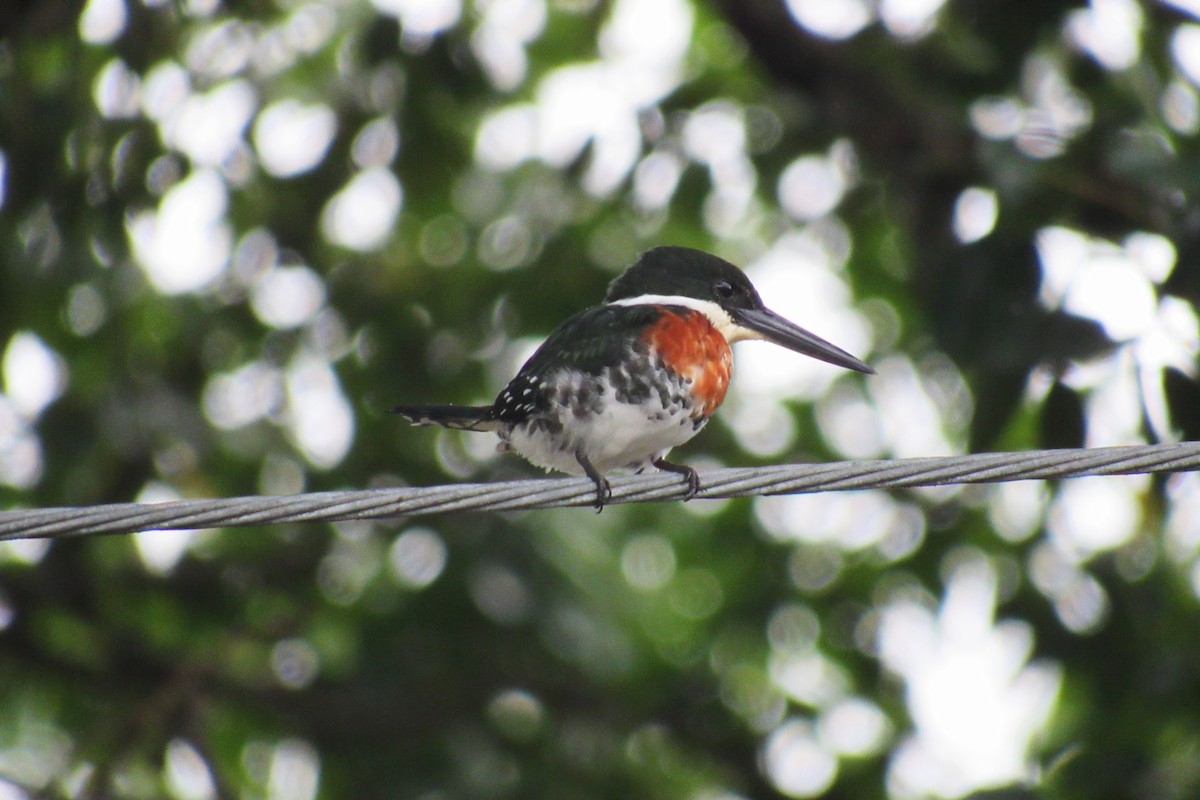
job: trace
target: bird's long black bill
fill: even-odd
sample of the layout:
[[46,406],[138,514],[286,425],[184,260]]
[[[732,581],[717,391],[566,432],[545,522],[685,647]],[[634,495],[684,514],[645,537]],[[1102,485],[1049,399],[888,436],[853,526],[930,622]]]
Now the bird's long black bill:
[[791,322],[785,318],[767,309],[750,309],[738,311],[735,321],[740,325],[759,334],[770,342],[802,354],[837,366],[867,374],[873,374],[874,370],[862,361],[838,347]]

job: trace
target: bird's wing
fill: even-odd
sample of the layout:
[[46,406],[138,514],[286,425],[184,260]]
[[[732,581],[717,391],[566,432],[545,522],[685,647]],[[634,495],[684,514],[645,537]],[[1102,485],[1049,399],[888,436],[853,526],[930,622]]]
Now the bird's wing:
[[546,384],[553,386],[556,378],[566,371],[580,372],[586,375],[599,375],[605,367],[616,364],[629,355],[631,348],[640,347],[640,333],[661,315],[661,308],[653,306],[604,305],[591,307],[572,316],[559,325],[526,362],[515,377],[498,396],[492,412],[496,418],[508,423],[519,423],[531,414],[549,409],[551,393]]
[[392,408],[388,412],[399,414],[415,425],[438,425],[443,427],[466,430],[488,431],[496,429],[499,425],[498,421],[491,417],[492,406],[468,406],[437,404],[425,405],[402,405]]

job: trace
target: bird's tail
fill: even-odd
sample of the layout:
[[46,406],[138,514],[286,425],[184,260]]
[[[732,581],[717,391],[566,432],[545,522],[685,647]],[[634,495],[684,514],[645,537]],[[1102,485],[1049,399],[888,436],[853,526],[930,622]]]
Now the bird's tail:
[[477,431],[492,431],[500,426],[499,420],[491,418],[492,406],[467,406],[443,404],[432,405],[403,405],[394,407],[388,411],[401,415],[414,425],[437,425],[448,428]]

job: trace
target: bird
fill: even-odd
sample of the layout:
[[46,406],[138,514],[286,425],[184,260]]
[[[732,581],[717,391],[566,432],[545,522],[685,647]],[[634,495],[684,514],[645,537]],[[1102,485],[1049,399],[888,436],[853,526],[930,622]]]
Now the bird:
[[657,246],[645,251],[609,285],[603,303],[576,313],[555,328],[490,405],[399,405],[389,410],[416,424],[498,434],[501,452],[514,451],[537,467],[590,478],[596,487],[595,506],[598,513],[612,496],[606,474],[619,468],[641,472],[648,467],[681,475],[687,486],[684,500],[693,498],[702,487],[695,468],[666,460],[669,452],[698,434],[724,400],[733,369],[731,344],[743,340],[763,340],[836,366],[870,375],[875,370],[854,356],[767,308],[746,274],[731,262],[701,250],[678,246]]

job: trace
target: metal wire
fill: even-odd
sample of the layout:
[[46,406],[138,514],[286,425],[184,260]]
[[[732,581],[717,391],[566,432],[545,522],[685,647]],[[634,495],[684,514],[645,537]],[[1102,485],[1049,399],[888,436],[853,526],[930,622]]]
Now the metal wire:
[[[329,522],[469,511],[508,511],[566,506],[589,506],[595,501],[595,486],[588,478],[562,478],[489,483],[324,492],[290,496],[258,496],[222,499],[194,499],[151,504],[130,503],[84,507],[69,507],[0,511],[0,541],[29,538],[55,538],[149,530],[247,526],[295,522]],[[1200,441],[1173,444],[981,454],[963,456],[718,469],[702,472],[698,498],[729,498],[743,496],[933,486],[964,483],[993,483],[1020,480],[1200,470]],[[659,473],[613,477],[611,504],[682,499],[688,487],[675,474]]]

